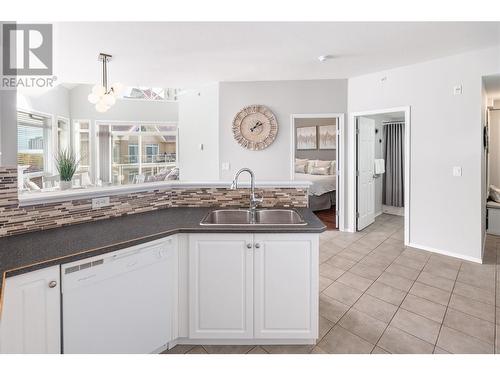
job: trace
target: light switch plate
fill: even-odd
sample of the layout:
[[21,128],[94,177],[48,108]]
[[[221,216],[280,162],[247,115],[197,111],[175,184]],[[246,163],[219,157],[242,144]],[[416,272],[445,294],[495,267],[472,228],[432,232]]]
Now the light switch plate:
[[110,205],[110,198],[108,197],[99,197],[97,198],[93,198],[92,201],[92,209],[96,209],[108,206]]
[[454,95],[461,95],[463,91],[462,86],[461,84],[459,85],[454,86],[454,87],[453,91]]
[[453,176],[457,177],[461,177],[462,175],[462,168],[458,166],[454,166],[456,167],[453,167]]

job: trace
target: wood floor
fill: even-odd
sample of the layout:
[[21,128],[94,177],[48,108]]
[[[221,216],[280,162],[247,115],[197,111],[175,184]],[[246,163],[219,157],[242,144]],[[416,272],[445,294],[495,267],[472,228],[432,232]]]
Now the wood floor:
[[336,230],[336,223],[335,206],[332,206],[332,208],[325,210],[316,211],[314,212],[319,219],[327,226],[327,230]]

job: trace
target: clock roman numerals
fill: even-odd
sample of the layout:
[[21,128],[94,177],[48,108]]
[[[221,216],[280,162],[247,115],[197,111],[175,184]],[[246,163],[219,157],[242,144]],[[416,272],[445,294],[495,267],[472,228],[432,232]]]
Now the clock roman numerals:
[[252,150],[262,150],[270,146],[274,141],[277,135],[278,129],[278,124],[276,118],[270,109],[263,105],[251,105],[244,108],[237,113],[233,120],[232,129],[234,139],[243,147]]

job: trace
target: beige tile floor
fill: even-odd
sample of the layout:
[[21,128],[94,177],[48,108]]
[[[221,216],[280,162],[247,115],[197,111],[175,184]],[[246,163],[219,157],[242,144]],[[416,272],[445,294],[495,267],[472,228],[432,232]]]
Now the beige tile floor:
[[400,216],[384,215],[378,217],[375,223],[359,233],[328,231],[322,234],[320,240],[320,291],[319,326],[320,336],[316,345],[306,346],[201,346],[179,345],[167,353],[209,354],[324,353],[371,353],[375,354],[398,353],[500,353],[500,237],[488,236],[483,264],[478,264],[403,246],[403,220]]

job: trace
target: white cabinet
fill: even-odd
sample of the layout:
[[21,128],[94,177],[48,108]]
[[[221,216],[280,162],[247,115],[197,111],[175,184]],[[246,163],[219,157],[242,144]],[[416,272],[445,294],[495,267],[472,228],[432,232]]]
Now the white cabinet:
[[252,244],[253,236],[249,234],[192,234],[189,239],[189,338],[234,339],[253,338],[253,329],[252,297],[253,291],[253,248]]
[[60,341],[60,266],[55,266],[6,278],[4,287],[3,308],[0,320],[0,353],[60,353],[61,346]]
[[317,337],[318,325],[318,234],[246,234],[192,234],[189,239],[189,339],[313,339]]
[[305,234],[256,234],[254,240],[254,326],[255,338],[271,338],[276,339],[297,338],[316,338],[318,327],[318,250],[318,236]]

